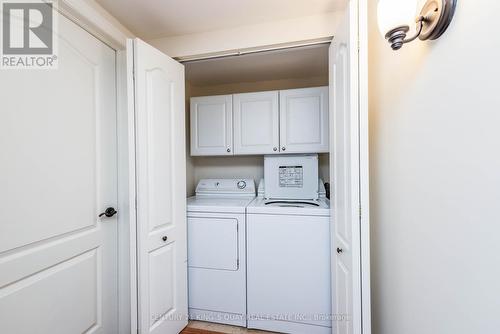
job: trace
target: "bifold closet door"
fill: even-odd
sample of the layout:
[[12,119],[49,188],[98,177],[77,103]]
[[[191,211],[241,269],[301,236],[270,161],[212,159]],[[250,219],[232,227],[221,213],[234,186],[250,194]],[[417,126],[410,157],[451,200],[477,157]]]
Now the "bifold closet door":
[[0,333],[32,334],[117,333],[118,310],[117,281],[117,214],[110,217],[98,216],[109,207],[122,211],[117,206],[117,176],[115,51],[63,16],[58,14],[59,29],[55,37],[58,41],[58,68],[51,70],[4,70],[0,75],[1,106],[0,111],[0,255]]
[[331,211],[332,253],[333,285],[332,307],[333,314],[346,316],[333,322],[334,332],[338,334],[371,334],[370,312],[369,259],[369,251],[368,162],[368,143],[367,106],[367,96],[361,94],[360,55],[358,47],[359,29],[358,22],[359,12],[358,1],[350,0],[329,51],[330,73],[330,86],[332,118],[331,124],[332,138],[332,151],[330,165],[333,187]]
[[237,94],[233,95],[234,138],[234,153],[237,155],[260,154],[272,154],[279,153],[279,91],[268,91],[253,93]]
[[178,333],[187,325],[187,257],[186,239],[185,136],[184,66],[139,39],[133,40],[135,81],[136,160],[137,186],[137,209],[138,319],[139,333],[171,334]]

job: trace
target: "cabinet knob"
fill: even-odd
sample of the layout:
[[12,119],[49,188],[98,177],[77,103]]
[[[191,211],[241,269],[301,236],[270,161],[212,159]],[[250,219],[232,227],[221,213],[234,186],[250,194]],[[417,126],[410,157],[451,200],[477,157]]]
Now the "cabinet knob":
[[338,248],[338,246],[336,250],[338,254],[339,254],[343,253],[343,249],[342,248]]
[[283,151],[287,150],[286,149],[283,145],[282,150]]
[[230,153],[231,151],[231,149],[229,148],[227,148],[227,152]]
[[163,236],[162,239],[165,243],[168,239],[168,237],[167,236]]
[[278,150],[277,147],[274,147],[273,150],[274,151],[276,152]]

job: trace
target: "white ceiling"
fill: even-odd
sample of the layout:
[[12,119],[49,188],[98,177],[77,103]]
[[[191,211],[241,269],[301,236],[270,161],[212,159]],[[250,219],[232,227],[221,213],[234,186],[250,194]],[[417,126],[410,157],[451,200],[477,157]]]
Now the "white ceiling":
[[236,83],[286,79],[292,79],[328,76],[328,45],[318,45],[306,47],[250,54],[245,55],[186,63],[185,66],[186,80],[192,85],[197,86],[205,86]]
[[130,30],[139,37],[147,39],[196,33],[279,20],[288,19],[330,12],[344,8],[345,0],[95,0]]

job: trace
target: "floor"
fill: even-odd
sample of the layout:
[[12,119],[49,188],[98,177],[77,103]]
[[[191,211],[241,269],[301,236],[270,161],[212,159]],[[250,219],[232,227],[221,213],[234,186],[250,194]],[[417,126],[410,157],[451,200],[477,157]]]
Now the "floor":
[[272,334],[272,332],[257,330],[248,329],[240,327],[219,324],[197,321],[190,321],[188,325],[180,334]]

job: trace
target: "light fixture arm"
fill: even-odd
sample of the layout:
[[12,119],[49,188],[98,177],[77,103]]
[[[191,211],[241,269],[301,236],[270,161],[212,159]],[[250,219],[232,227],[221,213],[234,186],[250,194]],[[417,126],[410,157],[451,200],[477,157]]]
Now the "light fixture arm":
[[418,25],[415,35],[409,38],[405,38],[410,29],[407,25],[403,26],[399,26],[389,31],[384,37],[390,42],[392,50],[398,50],[405,44],[413,41],[419,37],[423,29],[425,18],[424,16],[419,16],[416,21]]
[[419,16],[416,21],[417,25],[418,24],[416,32],[414,36],[410,38],[406,39],[403,40],[404,45],[405,44],[413,41],[419,37],[423,29],[425,18],[424,16]]

